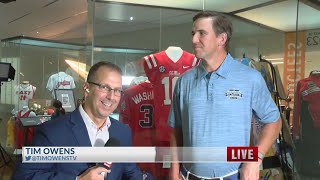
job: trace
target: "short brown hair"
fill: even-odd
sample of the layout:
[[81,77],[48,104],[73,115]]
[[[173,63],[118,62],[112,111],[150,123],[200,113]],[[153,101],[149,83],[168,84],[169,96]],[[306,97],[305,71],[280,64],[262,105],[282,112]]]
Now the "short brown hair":
[[194,23],[197,19],[204,18],[212,18],[212,27],[216,35],[217,36],[221,34],[222,33],[226,33],[227,35],[227,40],[225,45],[225,49],[228,53],[229,49],[229,43],[232,36],[232,33],[233,29],[231,21],[225,16],[223,14],[212,11],[202,11],[198,13],[193,17],[193,21]]
[[121,76],[122,75],[122,71],[120,67],[115,64],[111,63],[112,62],[101,61],[97,63],[92,66],[89,71],[87,78],[87,82],[94,82],[96,77],[96,73],[101,66],[102,68],[102,66],[110,69],[111,70],[118,72]]

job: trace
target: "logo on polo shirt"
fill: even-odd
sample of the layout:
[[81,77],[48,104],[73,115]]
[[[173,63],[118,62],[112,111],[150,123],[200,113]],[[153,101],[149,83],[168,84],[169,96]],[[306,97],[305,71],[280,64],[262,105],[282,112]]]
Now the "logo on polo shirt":
[[242,98],[242,94],[240,90],[236,89],[232,89],[228,90],[225,94],[225,96],[226,96],[231,99],[238,99]]

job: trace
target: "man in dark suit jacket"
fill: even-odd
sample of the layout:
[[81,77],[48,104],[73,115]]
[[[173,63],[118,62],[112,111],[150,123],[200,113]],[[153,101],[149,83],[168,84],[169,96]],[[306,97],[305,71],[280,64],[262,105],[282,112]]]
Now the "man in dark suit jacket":
[[[104,62],[100,62],[91,67],[88,75],[87,82],[83,85],[85,100],[84,104],[73,112],[67,115],[41,125],[38,129],[34,137],[32,145],[35,146],[102,146],[106,143],[108,139],[113,138],[119,140],[121,146],[131,146],[131,132],[130,128],[108,116],[114,111],[118,105],[122,91],[122,73],[119,67],[111,63]],[[46,179],[73,180],[87,180],[92,179],[97,180],[101,179],[118,180],[124,179],[143,180],[143,175],[135,163],[112,163],[111,171],[105,168],[97,166],[93,163],[19,163],[11,179],[23,180],[24,179],[37,179],[42,180]],[[106,176],[102,175],[107,172]]]

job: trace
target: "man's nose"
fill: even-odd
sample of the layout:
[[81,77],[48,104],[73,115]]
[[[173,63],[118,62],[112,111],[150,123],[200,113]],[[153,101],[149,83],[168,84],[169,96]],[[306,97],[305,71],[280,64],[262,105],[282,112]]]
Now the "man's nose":
[[115,94],[114,90],[112,90],[106,93],[106,97],[109,99],[114,99],[115,98]]
[[199,42],[199,39],[197,35],[193,35],[192,38],[192,43],[194,44]]

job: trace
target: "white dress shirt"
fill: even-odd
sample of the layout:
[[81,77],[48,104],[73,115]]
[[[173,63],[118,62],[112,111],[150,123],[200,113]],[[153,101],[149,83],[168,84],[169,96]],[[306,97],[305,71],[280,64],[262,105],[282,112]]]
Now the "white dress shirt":
[[83,109],[82,105],[80,105],[79,108],[80,113],[83,119],[86,126],[91,144],[94,147],[103,147],[105,144],[109,139],[109,133],[108,128],[110,127],[111,123],[111,122],[108,116],[104,124],[101,128],[98,128],[97,126]]

